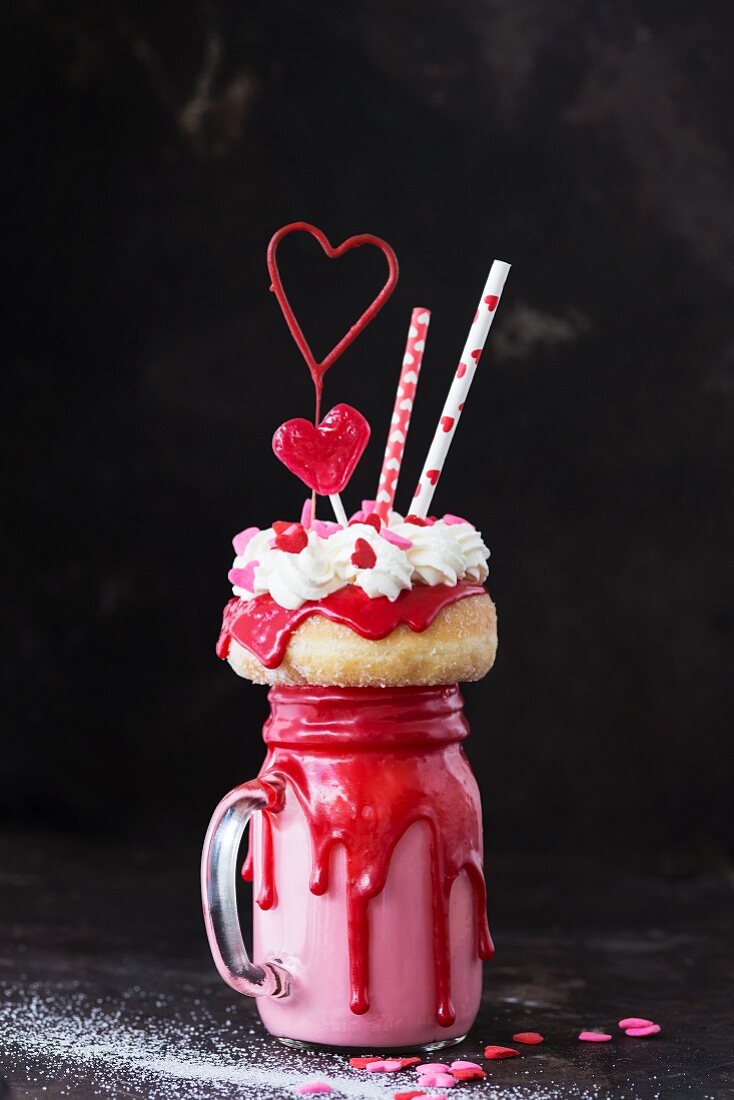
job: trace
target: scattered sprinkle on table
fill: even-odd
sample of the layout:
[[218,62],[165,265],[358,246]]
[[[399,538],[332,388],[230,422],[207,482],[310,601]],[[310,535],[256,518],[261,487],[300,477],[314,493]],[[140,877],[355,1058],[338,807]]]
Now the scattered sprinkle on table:
[[598,1043],[611,1041],[613,1035],[603,1033],[588,1031],[582,1031],[578,1036],[578,1040],[586,1042],[596,1042]]
[[317,1081],[313,1082],[307,1082],[300,1085],[296,1088],[296,1092],[301,1095],[324,1094],[333,1092],[332,1086],[326,1082]]
[[489,1045],[485,1047],[484,1054],[485,1058],[492,1060],[496,1060],[510,1058],[519,1056],[519,1051],[507,1047],[495,1045]]
[[644,1018],[631,1017],[622,1019],[618,1023],[618,1027],[623,1030],[626,1030],[632,1028],[641,1028],[655,1025],[654,1021]]
[[512,1036],[513,1041],[528,1045],[537,1045],[544,1042],[544,1036],[536,1032],[529,1031],[517,1033]]
[[626,1035],[632,1037],[649,1037],[660,1033],[661,1029],[661,1026],[653,1023],[643,1027],[626,1028],[625,1033]]

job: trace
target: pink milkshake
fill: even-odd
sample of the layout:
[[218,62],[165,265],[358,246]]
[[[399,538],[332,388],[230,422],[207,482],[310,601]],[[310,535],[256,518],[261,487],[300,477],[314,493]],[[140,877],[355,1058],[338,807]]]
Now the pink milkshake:
[[[277,521],[265,529],[249,527],[233,539],[236,557],[229,574],[234,596],[226,606],[217,652],[241,677],[270,686],[270,716],[262,732],[268,751],[258,778],[233,789],[218,805],[207,833],[202,860],[202,890],[207,936],[222,979],[240,992],[255,997],[266,1029],[286,1043],[367,1050],[432,1049],[461,1041],[476,1018],[482,990],[482,963],[494,953],[486,918],[480,797],[462,743],[469,732],[457,683],[482,678],[493,665],[497,645],[495,608],[484,587],[489,553],[477,528],[457,515],[426,515],[458,417],[502,288],[484,296],[469,335],[471,371],[462,360],[415,496],[414,513],[403,518],[393,509],[394,493],[428,321],[427,310],[414,311],[378,496],[348,519],[340,497],[368,440],[369,426],[355,409],[339,404],[318,423],[323,374],[388,297],[398,273],[393,251],[376,237],[354,237],[334,250],[320,231],[299,222],[275,234],[268,255],[273,288],[317,387],[317,421],[290,420],[276,431],[272,445],[278,458],[316,493],[330,497],[337,521],[316,520],[312,497],[298,521]],[[364,243],[378,246],[388,260],[389,280],[357,324],[321,364],[315,361],[287,302],[274,255],[279,241],[293,231],[312,234],[330,259]],[[240,929],[236,899],[238,849],[248,822],[252,833],[243,876],[253,882],[254,961],[250,960]]]

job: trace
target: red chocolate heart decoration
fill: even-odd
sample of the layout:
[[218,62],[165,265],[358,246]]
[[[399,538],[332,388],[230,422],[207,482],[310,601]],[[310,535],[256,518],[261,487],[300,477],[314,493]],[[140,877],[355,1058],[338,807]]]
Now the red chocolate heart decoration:
[[341,492],[348,482],[369,440],[370,426],[362,414],[349,405],[340,404],[330,410],[317,427],[303,418],[292,419],[281,425],[274,434],[272,444],[274,452],[283,464],[309,487],[321,495],[329,495]]
[[[274,234],[268,246],[267,261],[273,290],[280,306],[289,329],[305,360],[319,396],[325,373],[374,318],[392,293],[398,280],[398,261],[393,249],[383,240],[371,234],[362,234],[350,237],[336,247],[332,246],[323,232],[309,223],[297,222],[283,227]],[[368,245],[378,248],[385,256],[388,267],[388,276],[381,290],[357,321],[346,333],[321,362],[317,361],[295,316],[283,286],[277,260],[277,249],[283,238],[295,232],[306,232],[316,239],[328,259],[337,259],[353,249]]]

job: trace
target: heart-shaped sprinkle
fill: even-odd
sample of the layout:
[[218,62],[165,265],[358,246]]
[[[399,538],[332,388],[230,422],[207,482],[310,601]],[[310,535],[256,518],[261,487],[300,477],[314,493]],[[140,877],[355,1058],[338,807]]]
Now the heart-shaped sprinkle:
[[454,418],[449,416],[442,416],[440,421],[442,429],[447,434],[452,428],[455,422]]
[[413,514],[408,514],[410,515],[406,516],[404,522],[407,523],[422,527],[429,526],[428,521],[423,518]]
[[449,1065],[442,1063],[424,1063],[418,1065],[416,1068],[416,1072],[421,1075],[425,1073],[435,1073],[442,1072],[449,1073],[450,1069]]
[[370,1057],[353,1057],[349,1059],[349,1063],[353,1068],[360,1069],[364,1069],[369,1063],[376,1062],[383,1060],[378,1056],[372,1056]]
[[468,521],[457,515],[447,513],[442,518],[443,523],[446,525],[459,525],[468,524]]
[[487,295],[484,299],[489,311],[493,312],[495,309],[500,298],[496,295]]
[[337,532],[343,529],[341,525],[332,521],[314,520],[312,524],[312,528],[317,535],[322,538],[327,539]]
[[254,573],[259,564],[257,561],[249,561],[245,567],[231,569],[228,574],[228,579],[232,585],[250,592],[254,592]]
[[478,363],[479,360],[482,354],[483,349],[479,348],[474,350],[470,353],[472,358]]
[[640,1028],[652,1026],[654,1025],[654,1021],[644,1018],[631,1017],[622,1019],[618,1023],[618,1027],[623,1030],[630,1028]]
[[247,546],[254,536],[259,533],[260,528],[252,526],[246,529],[234,536],[232,543],[235,553],[238,557],[243,554]]
[[303,526],[299,523],[286,524],[281,530],[276,529],[282,525],[280,523],[273,525],[273,529],[276,530],[276,536],[274,540],[274,544],[276,548],[287,553],[297,554],[307,546],[308,542],[308,535]]
[[537,1045],[544,1042],[544,1038],[540,1033],[534,1032],[524,1032],[520,1033],[517,1033],[512,1036],[513,1040],[525,1045]]
[[485,1047],[484,1054],[485,1058],[492,1060],[500,1060],[519,1056],[519,1051],[507,1047],[495,1045],[489,1045]]
[[440,470],[436,469],[426,471],[426,476],[430,483],[434,486],[436,485],[440,475]]
[[365,539],[357,538],[355,542],[355,547],[350,559],[353,565],[358,569],[369,569],[375,566],[377,559],[374,549]]
[[629,1028],[625,1030],[625,1035],[632,1037],[648,1037],[660,1033],[661,1029],[660,1025],[654,1023],[641,1027]]
[[277,457],[310,488],[322,495],[329,495],[341,492],[348,482],[369,440],[370,430],[367,421],[357,410],[346,404],[340,404],[331,409],[322,420],[318,427],[301,418],[290,420],[279,427],[273,437],[273,449]]
[[582,1031],[578,1036],[578,1040],[585,1042],[593,1042],[598,1043],[607,1042],[612,1040],[612,1036],[608,1034],[588,1031]]
[[299,1095],[329,1094],[333,1092],[332,1086],[325,1082],[308,1082],[297,1086],[296,1091]]
[[467,365],[461,361],[457,369],[456,376],[459,379],[463,378],[466,373],[467,369]]
[[384,539],[390,543],[401,549],[406,550],[410,549],[414,543],[408,539],[387,528],[381,532]]
[[406,1091],[393,1093],[393,1100],[414,1100],[419,1097],[425,1097],[428,1095],[422,1090],[410,1090]]
[[486,1078],[487,1074],[481,1067],[477,1066],[472,1068],[464,1068],[452,1069],[452,1074],[457,1081],[465,1081]]
[[378,515],[374,512],[357,519],[353,518],[349,520],[349,526],[352,526],[356,524],[365,524],[373,527],[376,531],[380,532],[381,521]]
[[481,1070],[482,1068],[478,1063],[462,1060],[457,1060],[451,1063],[450,1068],[451,1072],[454,1073],[458,1070],[465,1070],[474,1069]]
[[368,1063],[365,1067],[366,1071],[372,1073],[381,1073],[386,1072],[390,1073],[399,1071],[402,1067],[402,1063],[400,1059],[383,1059]]
[[425,1087],[430,1087],[449,1088],[454,1086],[457,1082],[455,1077],[449,1073],[436,1072],[430,1073],[421,1074],[420,1084]]

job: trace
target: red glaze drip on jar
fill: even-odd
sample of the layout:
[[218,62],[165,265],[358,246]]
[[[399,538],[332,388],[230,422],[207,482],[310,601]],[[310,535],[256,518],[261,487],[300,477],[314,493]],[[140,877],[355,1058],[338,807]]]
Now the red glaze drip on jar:
[[[385,886],[393,851],[403,835],[415,822],[425,822],[430,830],[432,910],[437,1021],[448,1028],[456,1018],[451,998],[449,915],[451,890],[460,872],[466,871],[475,896],[477,954],[485,960],[494,953],[486,917],[486,894],[482,869],[481,815],[478,789],[460,743],[468,732],[457,685],[439,687],[355,688],[273,687],[270,692],[272,712],[263,732],[269,749],[260,777],[282,776],[302,807],[311,836],[312,860],[310,889],[316,896],[328,891],[331,853],[336,845],[343,845],[346,855],[350,1006],[355,1015],[369,1010],[369,903]],[[271,829],[277,829],[277,812],[263,812],[262,886],[257,901],[264,909],[275,905],[275,851]],[[252,879],[252,862],[249,854],[242,876]]]

